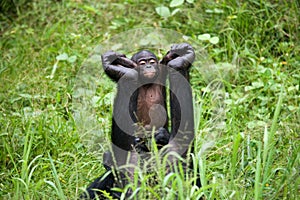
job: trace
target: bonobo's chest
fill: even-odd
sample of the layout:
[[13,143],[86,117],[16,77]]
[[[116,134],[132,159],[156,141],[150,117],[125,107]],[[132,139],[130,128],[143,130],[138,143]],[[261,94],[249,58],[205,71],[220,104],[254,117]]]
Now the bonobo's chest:
[[162,87],[161,85],[153,84],[151,85],[144,86],[140,88],[139,88],[137,104],[137,111],[138,121],[143,123],[146,124],[150,123],[149,111],[152,106],[157,104],[164,105],[162,89]]

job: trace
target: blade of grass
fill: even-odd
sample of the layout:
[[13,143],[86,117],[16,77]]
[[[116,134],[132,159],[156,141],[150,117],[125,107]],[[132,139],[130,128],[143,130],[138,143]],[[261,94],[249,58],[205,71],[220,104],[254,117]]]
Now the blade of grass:
[[262,145],[260,141],[258,141],[257,144],[257,151],[256,162],[255,179],[254,191],[255,197],[254,199],[256,200],[260,200],[262,198],[262,194],[261,177],[261,172],[262,168],[261,163],[261,147]]
[[234,136],[233,146],[231,162],[231,184],[232,188],[235,188],[234,177],[238,163],[238,152],[239,148],[242,138],[240,133],[239,133]]
[[[20,188],[18,183],[18,188],[15,189],[17,189],[16,196],[18,198],[22,196],[23,194],[25,199],[30,199],[28,192],[28,172],[29,174],[28,166],[29,158],[31,150],[34,134],[30,129],[31,129],[31,121],[27,122],[28,125],[25,130],[26,134],[23,151],[22,162],[21,175],[21,179],[25,182],[27,187],[25,188],[26,190],[24,191]],[[21,194],[18,193],[20,192]]]
[[[263,181],[263,185],[264,185],[269,181],[270,177],[270,166],[272,165],[273,161],[273,155],[275,150],[274,147],[275,143],[274,139],[274,135],[277,129],[277,123],[282,105],[283,97],[284,86],[282,84],[281,90],[278,101],[276,107],[270,131],[268,135],[268,145],[266,145],[266,149],[264,149],[264,156],[268,157],[263,159],[268,159],[263,161],[267,163],[263,163],[264,168]],[[267,155],[267,156],[265,155],[266,153]]]
[[64,200],[66,199],[62,189],[58,175],[52,158],[50,155],[50,153],[48,153],[49,160],[51,164],[53,176],[54,176],[55,184],[55,188],[57,188],[57,190],[56,190],[58,195],[60,199]]

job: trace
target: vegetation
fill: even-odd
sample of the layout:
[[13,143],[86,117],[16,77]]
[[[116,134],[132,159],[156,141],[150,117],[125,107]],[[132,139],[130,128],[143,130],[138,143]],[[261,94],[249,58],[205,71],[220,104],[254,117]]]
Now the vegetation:
[[[153,175],[137,172],[136,179],[141,179],[141,184],[134,183],[129,186],[140,199],[174,199],[175,192],[180,199],[194,199],[202,195],[209,199],[297,199],[300,195],[300,89],[300,33],[300,6],[298,1],[269,0],[265,1],[255,0],[244,1],[224,0],[215,1],[209,0],[146,1],[142,0],[111,1],[73,0],[49,1],[31,1],[14,1],[14,7],[5,2],[1,4],[0,45],[1,50],[0,69],[0,199],[77,199],[87,184],[104,172],[102,165],[102,153],[107,148],[111,119],[113,94],[116,86],[104,76],[104,84],[96,90],[95,110],[100,131],[101,138],[89,145],[84,140],[83,135],[90,135],[80,130],[73,114],[74,104],[72,100],[78,72],[95,47],[112,36],[134,28],[157,27],[175,30],[191,38],[195,47],[203,47],[209,59],[215,63],[214,68],[219,75],[209,77],[202,71],[193,71],[191,80],[195,98],[196,138],[196,152],[193,159],[197,161],[203,186],[200,190],[190,184],[193,178],[184,176],[178,167],[178,173],[166,175],[162,167],[157,170],[157,185],[147,184]],[[215,103],[222,102],[220,107]],[[90,148],[93,144],[97,148]]]

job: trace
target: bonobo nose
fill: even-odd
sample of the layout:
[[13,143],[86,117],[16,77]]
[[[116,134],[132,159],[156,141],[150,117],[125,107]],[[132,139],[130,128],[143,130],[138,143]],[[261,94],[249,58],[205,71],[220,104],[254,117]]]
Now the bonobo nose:
[[146,65],[146,68],[151,68],[153,66],[151,65]]

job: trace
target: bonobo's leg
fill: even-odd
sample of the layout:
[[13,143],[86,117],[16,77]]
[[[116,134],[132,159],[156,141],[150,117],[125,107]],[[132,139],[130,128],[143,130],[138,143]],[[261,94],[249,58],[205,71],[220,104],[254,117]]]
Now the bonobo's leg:
[[[191,143],[193,139],[194,135],[194,125],[192,95],[191,88],[189,84],[189,69],[191,65],[194,60],[195,56],[193,48],[187,44],[179,44],[173,46],[163,60],[171,69],[169,74],[170,80],[170,85],[171,93],[170,97],[171,111],[172,127],[171,134],[174,139],[172,144],[175,146],[181,143],[181,148],[187,148]],[[195,181],[195,185],[201,188],[201,183],[200,179],[199,172],[197,172],[197,177]],[[191,162],[186,164],[190,166],[186,170],[193,170],[193,163]],[[191,152],[194,152],[194,147],[192,144],[191,148]]]
[[85,192],[85,193],[80,196],[80,199],[96,199],[97,196],[100,199],[106,199],[106,198],[102,196],[102,192],[106,192],[107,193],[111,196],[115,198],[119,198],[121,194],[118,192],[112,191],[111,188],[116,187],[115,178],[115,177],[112,172],[111,168],[113,165],[113,161],[112,156],[110,151],[108,151],[103,153],[103,164],[107,172],[93,181],[87,188]]
[[110,190],[115,186],[114,181],[115,183],[115,178],[112,172],[110,171],[108,171],[108,172],[98,178],[93,182],[89,185],[85,192],[80,197],[80,199],[96,199],[97,196],[100,199],[106,199],[102,194],[103,191],[110,194],[110,196],[114,197],[115,198],[119,198],[121,194],[121,193],[114,191]]

